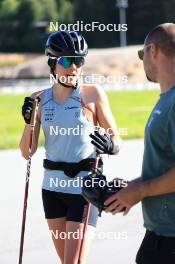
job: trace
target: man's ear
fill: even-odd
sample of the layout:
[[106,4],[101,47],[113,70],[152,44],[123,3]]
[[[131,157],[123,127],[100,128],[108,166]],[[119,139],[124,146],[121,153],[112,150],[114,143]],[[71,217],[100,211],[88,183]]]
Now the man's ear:
[[153,43],[150,48],[151,49],[151,53],[154,60],[156,58],[159,51],[159,48]]

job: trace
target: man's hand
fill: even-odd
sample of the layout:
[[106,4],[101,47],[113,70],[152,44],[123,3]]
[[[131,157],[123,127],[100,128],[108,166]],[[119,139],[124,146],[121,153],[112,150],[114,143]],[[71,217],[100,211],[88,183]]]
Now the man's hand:
[[104,211],[107,212],[111,212],[113,215],[123,210],[124,210],[123,216],[124,215],[126,215],[129,211],[133,205],[137,204],[139,202],[144,198],[144,194],[142,186],[142,182],[136,182],[132,181],[134,182],[129,182],[127,187],[125,187],[121,190],[106,200],[104,204],[109,207]]

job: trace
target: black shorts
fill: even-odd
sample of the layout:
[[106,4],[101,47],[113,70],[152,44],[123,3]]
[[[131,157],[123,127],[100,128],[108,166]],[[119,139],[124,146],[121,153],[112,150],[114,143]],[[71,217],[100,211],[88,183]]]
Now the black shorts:
[[[68,221],[73,221],[83,223],[85,222],[85,218],[88,204],[86,200],[84,199],[82,195],[76,194],[72,194],[56,192],[43,189],[42,188],[42,193],[43,205],[46,219],[51,219],[65,217],[67,222]],[[98,209],[94,206],[92,205],[88,224],[93,226],[96,227],[98,216]]]
[[146,233],[139,250],[136,257],[136,263],[139,264],[166,264],[164,263],[171,264],[175,264],[175,237],[169,237],[159,236],[155,234],[156,233],[150,231],[146,231]]

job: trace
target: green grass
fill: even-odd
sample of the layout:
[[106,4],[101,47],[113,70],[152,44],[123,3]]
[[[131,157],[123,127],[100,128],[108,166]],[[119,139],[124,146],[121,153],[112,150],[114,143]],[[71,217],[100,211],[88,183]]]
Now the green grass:
[[[144,90],[146,91],[112,92],[107,92],[113,114],[119,128],[121,129],[126,128],[128,133],[122,138],[128,138],[130,139],[135,138],[139,138],[143,137],[145,124],[148,117],[153,106],[158,98],[159,92],[157,91],[150,91]],[[10,95],[12,94],[4,95],[0,94],[0,149],[18,148],[19,143],[24,126],[24,123],[21,114],[21,107],[25,95]],[[44,140],[43,137],[43,133],[41,133],[39,145],[42,145]]]
[[144,128],[147,120],[154,105],[158,99],[159,95],[159,91],[155,90],[154,91],[144,90],[145,91],[140,91],[112,92],[108,92],[108,96],[112,111],[116,122],[118,127],[121,129],[126,128],[128,132],[126,136],[123,136],[123,138],[131,139],[136,138],[142,138],[144,135]]
[[[12,95],[10,94],[6,95],[2,95],[1,93],[0,98],[0,149],[18,148],[20,139],[22,134],[22,132],[25,126],[21,113],[21,105],[23,104],[24,98],[25,95]],[[43,135],[41,132],[40,145],[43,143]]]

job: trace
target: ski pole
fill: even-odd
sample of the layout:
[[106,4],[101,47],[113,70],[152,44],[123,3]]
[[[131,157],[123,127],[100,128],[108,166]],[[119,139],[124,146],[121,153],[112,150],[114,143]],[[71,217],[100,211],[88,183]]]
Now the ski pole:
[[[87,228],[90,214],[92,204],[90,203],[88,203],[88,205],[85,218],[85,222],[83,228],[83,232],[81,240],[80,248],[79,252],[78,263],[76,264],[81,264],[82,255],[83,249],[84,240],[86,233]],[[100,154],[97,153],[96,157],[92,170],[92,177],[95,177],[98,169],[98,165],[100,157]]]
[[26,174],[25,189],[24,196],[23,211],[22,222],[21,233],[20,244],[19,259],[18,264],[22,264],[23,252],[24,240],[25,228],[26,220],[27,204],[28,196],[29,182],[31,166],[32,148],[34,134],[34,130],[36,122],[36,118],[39,104],[39,97],[35,98],[33,107],[31,119],[30,124],[30,136],[29,153],[29,157],[27,161],[27,169]]

